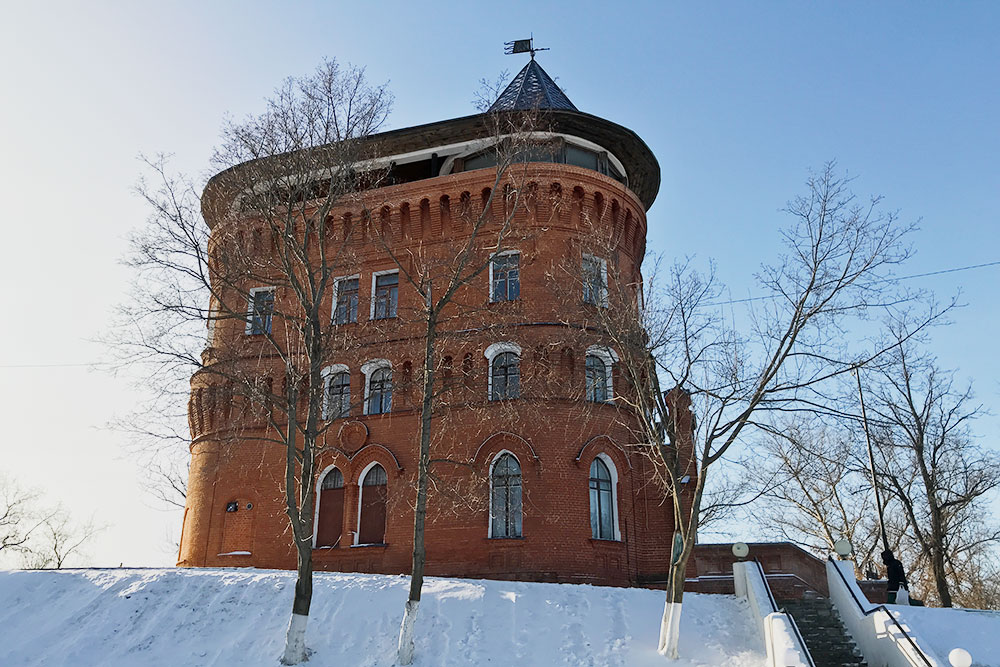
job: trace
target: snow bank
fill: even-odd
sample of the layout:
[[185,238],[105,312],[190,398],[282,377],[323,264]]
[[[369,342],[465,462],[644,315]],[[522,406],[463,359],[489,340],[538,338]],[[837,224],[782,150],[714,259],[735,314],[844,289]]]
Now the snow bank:
[[[294,572],[243,569],[115,569],[110,570],[0,571],[0,665],[133,665],[177,667],[211,665],[276,666],[290,613]],[[655,651],[664,594],[659,591],[585,586],[428,578],[417,624],[415,665],[575,665],[640,667],[666,664]],[[306,641],[315,654],[310,664],[392,665],[409,579],[400,576],[318,573]],[[763,667],[766,662],[747,602],[730,596],[686,594],[681,627],[681,658],[670,667],[718,666]]]
[[947,657],[952,649],[963,648],[971,654],[975,665],[985,667],[1000,667],[1000,612],[887,605],[902,624],[911,628],[940,656]]

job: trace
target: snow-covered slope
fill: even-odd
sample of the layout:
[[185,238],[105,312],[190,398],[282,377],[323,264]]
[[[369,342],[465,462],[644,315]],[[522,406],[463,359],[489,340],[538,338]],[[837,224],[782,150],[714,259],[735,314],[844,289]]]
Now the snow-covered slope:
[[[275,667],[290,611],[294,574],[277,570],[123,570],[0,571],[0,665],[88,666],[93,665],[163,666],[230,665]],[[415,665],[596,665],[664,665],[655,648],[664,595],[656,591],[566,585],[448,579],[428,579],[418,621]],[[408,582],[406,577],[325,573],[317,575],[307,642],[314,653],[311,665],[392,665]],[[681,650],[684,658],[672,666],[714,665],[753,667],[765,665],[763,650],[744,601],[723,595],[685,595]]]
[[1000,667],[1000,612],[971,610],[888,605],[899,621],[929,645],[946,664],[950,651],[956,648],[962,648],[970,652],[977,667]]

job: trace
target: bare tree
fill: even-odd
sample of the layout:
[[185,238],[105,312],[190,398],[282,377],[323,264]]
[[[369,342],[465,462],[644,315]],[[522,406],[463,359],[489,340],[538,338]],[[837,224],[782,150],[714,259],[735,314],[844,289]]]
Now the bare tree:
[[878,372],[866,374],[868,408],[877,426],[873,435],[877,446],[876,464],[879,481],[898,502],[908,521],[908,533],[913,539],[920,558],[932,575],[933,591],[942,606],[953,606],[953,585],[962,578],[963,564],[982,555],[983,548],[1000,542],[1000,528],[987,525],[988,512],[987,499],[1000,485],[1000,455],[980,447],[971,429],[971,424],[984,410],[974,402],[971,386],[956,386],[953,372],[942,370],[935,361],[912,344],[913,323],[905,317],[894,321],[890,328],[898,344],[889,354],[892,363],[880,366]]
[[44,522],[47,517],[43,512],[40,516],[37,505],[38,495],[23,488],[5,474],[0,473],[0,556],[8,555],[13,552],[20,552],[26,548],[33,534]]
[[357,204],[365,188],[377,187],[386,172],[371,165],[379,149],[370,138],[386,119],[393,100],[385,86],[370,86],[362,68],[343,67],[329,59],[310,76],[289,79],[267,100],[265,112],[241,121],[227,120],[213,162],[222,171],[210,180],[202,197],[189,180],[168,174],[163,159],[148,162],[156,180],[138,188],[152,210],[148,228],[134,239],[131,263],[138,273],[136,296],[123,315],[129,326],[125,347],[132,361],[146,362],[155,377],[194,373],[194,394],[207,393],[241,417],[233,420],[232,442],[251,440],[272,444],[284,450],[285,468],[281,485],[297,560],[297,580],[282,661],[292,665],[306,660],[305,631],[312,598],[312,541],[317,458],[325,449],[323,369],[345,344],[344,333],[333,328],[328,310],[336,274],[352,264],[357,230],[333,223],[335,208]]
[[882,212],[878,197],[860,205],[849,190],[849,180],[838,175],[830,163],[821,172],[807,180],[807,193],[791,202],[785,210],[794,221],[782,234],[785,250],[776,263],[763,265],[756,277],[764,298],[747,303],[746,326],[737,327],[732,315],[719,306],[721,290],[713,274],[701,275],[686,263],[675,265],[662,282],[651,284],[638,296],[636,276],[609,277],[608,288],[623,292],[603,309],[603,329],[622,354],[620,366],[623,382],[631,389],[620,400],[631,408],[635,438],[654,460],[675,520],[674,553],[668,568],[666,602],[659,644],[660,653],[675,659],[686,569],[697,535],[712,469],[723,463],[728,453],[781,414],[826,403],[822,388],[827,382],[881,355],[883,348],[852,354],[844,344],[844,330],[850,319],[898,300],[888,280],[893,269],[910,255],[903,238],[912,227],[899,224],[894,213]]
[[20,564],[27,568],[61,568],[69,557],[80,555],[80,549],[102,529],[92,520],[84,524],[78,524],[62,506],[47,506],[39,493],[23,488],[6,475],[0,474],[0,559],[13,564],[9,557],[13,554],[19,556]]
[[[401,256],[393,247],[391,239],[396,233],[389,228],[378,227],[378,241],[398,268],[403,281],[418,294],[420,307],[408,319],[421,323],[422,357],[418,379],[420,386],[420,421],[414,513],[413,550],[410,587],[400,631],[397,658],[400,665],[411,664],[414,652],[414,628],[417,618],[426,561],[425,530],[429,487],[433,462],[454,464],[445,454],[432,458],[433,422],[442,413],[438,398],[454,389],[450,377],[438,379],[444,362],[439,353],[440,340],[454,335],[454,329],[464,329],[470,317],[486,310],[483,302],[461,298],[464,289],[484,275],[494,258],[510,247],[511,239],[524,240],[526,231],[513,226],[515,215],[519,207],[526,182],[528,151],[537,147],[530,134],[538,127],[538,113],[530,112],[495,112],[486,117],[487,136],[496,166],[492,183],[479,207],[475,208],[469,203],[462,204],[455,213],[460,229],[452,243],[428,249],[421,245]],[[498,326],[494,316],[492,326]]]
[[63,507],[59,506],[47,514],[38,530],[26,546],[23,556],[23,563],[26,568],[37,569],[62,569],[69,558],[82,555],[81,551],[103,528],[91,520],[82,524],[77,523]]
[[[861,571],[876,572],[880,540],[876,506],[870,479],[865,473],[855,432],[838,424],[827,425],[796,418],[766,435],[755,449],[754,466],[758,473],[775,480],[765,494],[763,509],[755,505],[753,515],[762,530],[776,538],[793,542],[822,557],[831,552],[839,539],[847,539],[854,547],[853,559]],[[896,515],[889,509],[889,542],[898,550],[906,522],[890,521]]]

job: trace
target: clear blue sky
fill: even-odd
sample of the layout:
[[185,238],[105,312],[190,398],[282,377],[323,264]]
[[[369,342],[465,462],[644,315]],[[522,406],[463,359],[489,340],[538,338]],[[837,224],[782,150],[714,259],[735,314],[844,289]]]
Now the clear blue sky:
[[[783,203],[801,191],[806,172],[833,158],[855,176],[858,194],[879,193],[907,219],[922,219],[910,273],[920,273],[999,260],[1000,156],[1000,5],[993,3],[831,2],[605,3],[266,3],[262,2],[86,3],[18,3],[6,9],[0,31],[0,187],[4,240],[0,247],[0,275],[6,283],[7,314],[0,332],[0,413],[6,436],[0,443],[0,466],[73,509],[112,524],[92,551],[100,563],[172,563],[173,555],[160,549],[181,518],[148,508],[128,461],[118,459],[121,437],[100,428],[116,414],[127,411],[132,396],[125,382],[76,367],[15,368],[11,365],[86,363],[105,356],[94,340],[123,294],[130,274],[118,264],[128,231],[142,224],[146,212],[130,191],[139,173],[138,152],[173,152],[177,168],[202,175],[224,114],[252,114],[282,77],[307,73],[326,55],[366,66],[373,81],[388,80],[397,98],[392,128],[469,114],[478,81],[524,65],[524,56],[502,56],[502,42],[534,34],[539,45],[552,48],[537,57],[579,108],[634,129],[660,159],[663,184],[649,216],[651,249],[672,257],[715,258],[735,298],[756,293],[750,276],[760,262],[774,256]],[[967,305],[933,340],[940,361],[975,381],[980,400],[1000,411],[997,295],[1000,266],[913,281],[947,296],[962,288]],[[978,425],[986,442],[995,443],[1000,435],[995,418]]]

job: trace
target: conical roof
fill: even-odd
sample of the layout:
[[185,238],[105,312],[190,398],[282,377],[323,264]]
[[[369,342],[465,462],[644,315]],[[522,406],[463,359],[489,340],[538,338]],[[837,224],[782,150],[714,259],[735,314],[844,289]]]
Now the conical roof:
[[575,106],[537,62],[533,58],[514,78],[489,109],[489,112],[498,111],[523,111],[535,109],[556,109],[578,111]]

